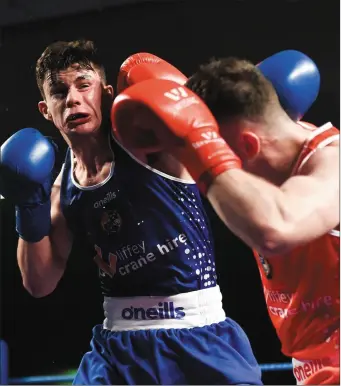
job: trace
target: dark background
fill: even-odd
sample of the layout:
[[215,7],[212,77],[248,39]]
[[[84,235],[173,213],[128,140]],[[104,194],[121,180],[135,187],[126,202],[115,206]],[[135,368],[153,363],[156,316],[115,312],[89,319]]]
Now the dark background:
[[[286,49],[295,49],[306,53],[317,63],[321,73],[321,90],[318,99],[304,119],[318,125],[330,121],[339,127],[339,87],[340,83],[339,48],[339,0],[307,0],[241,1],[233,0],[199,1],[159,1],[125,5],[107,6],[100,10],[38,20],[23,24],[9,23],[2,28],[0,54],[0,144],[16,131],[24,127],[36,127],[47,135],[53,136],[64,153],[65,147],[53,126],[41,117],[36,107],[39,95],[35,82],[34,69],[36,60],[47,45],[56,40],[70,40],[83,37],[94,40],[105,59],[109,80],[115,85],[119,66],[129,55],[141,51],[153,53],[172,63],[188,76],[201,64],[211,58],[232,55],[246,58],[256,63],[276,52]],[[10,376],[56,373],[77,367],[82,355],[89,347],[92,326],[102,321],[102,301],[97,284],[96,269],[91,257],[81,246],[75,246],[65,275],[54,294],[42,299],[34,299],[23,289],[16,261],[16,240],[13,207],[1,199],[1,305],[2,337],[8,342],[10,349]],[[218,268],[226,312],[243,326],[251,341],[256,357],[260,363],[290,361],[280,353],[280,346],[267,315],[256,264],[249,250],[224,227],[208,206],[215,236]],[[294,384],[291,372],[264,373],[264,382],[270,384]]]

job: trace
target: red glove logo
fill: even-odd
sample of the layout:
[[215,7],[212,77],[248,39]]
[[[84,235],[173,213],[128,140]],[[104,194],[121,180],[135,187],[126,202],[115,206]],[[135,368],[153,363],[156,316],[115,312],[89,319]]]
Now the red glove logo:
[[174,101],[179,101],[183,98],[185,98],[189,96],[185,89],[182,87],[172,88],[169,92],[165,92],[164,95],[166,97]]

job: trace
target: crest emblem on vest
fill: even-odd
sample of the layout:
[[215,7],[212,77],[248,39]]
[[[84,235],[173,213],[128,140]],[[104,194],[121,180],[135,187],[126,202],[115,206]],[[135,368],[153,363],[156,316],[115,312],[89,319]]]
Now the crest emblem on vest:
[[122,224],[122,220],[120,215],[119,214],[116,210],[107,210],[102,212],[102,214],[100,223],[103,230],[104,231],[109,235],[110,234],[117,233],[120,229]]
[[272,279],[272,268],[270,264],[267,259],[260,255],[259,256],[259,260],[262,265],[264,273],[267,279]]

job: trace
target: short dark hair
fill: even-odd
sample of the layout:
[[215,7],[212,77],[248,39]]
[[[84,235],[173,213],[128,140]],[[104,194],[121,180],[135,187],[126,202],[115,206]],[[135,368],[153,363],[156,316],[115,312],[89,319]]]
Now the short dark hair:
[[271,83],[267,80],[256,66],[248,61],[232,57],[221,59],[212,59],[206,64],[200,66],[198,71],[190,77],[186,84],[186,86],[198,95],[207,105],[210,109],[212,113],[218,121],[231,118],[239,117],[252,119],[256,119],[262,117],[270,103],[278,101],[277,95]]
[[66,42],[67,41],[58,41],[51,44],[46,48],[36,63],[36,78],[37,84],[42,96],[44,97],[43,84],[47,76],[68,68],[72,65],[78,63],[82,68],[91,69],[95,69],[99,71],[105,84],[106,80],[105,69],[93,42],[89,40],[80,39],[78,40]]

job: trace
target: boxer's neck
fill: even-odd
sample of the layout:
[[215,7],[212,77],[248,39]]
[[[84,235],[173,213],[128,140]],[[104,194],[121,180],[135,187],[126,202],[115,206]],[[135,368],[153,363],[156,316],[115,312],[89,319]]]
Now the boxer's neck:
[[104,170],[108,169],[109,164],[113,161],[113,152],[110,146],[107,134],[104,134],[87,136],[83,136],[73,141],[70,145],[74,158],[74,172],[78,180],[87,180],[87,184],[99,179],[105,179],[107,175],[100,176]]
[[294,122],[292,122],[283,127],[283,132],[276,138],[271,141],[271,145],[265,150],[265,164],[266,162],[268,167],[264,166],[266,178],[273,183],[278,186],[282,185],[291,175],[294,167],[297,161],[298,157],[307,138],[307,132]]

